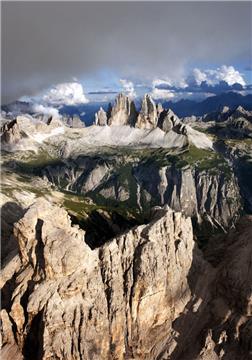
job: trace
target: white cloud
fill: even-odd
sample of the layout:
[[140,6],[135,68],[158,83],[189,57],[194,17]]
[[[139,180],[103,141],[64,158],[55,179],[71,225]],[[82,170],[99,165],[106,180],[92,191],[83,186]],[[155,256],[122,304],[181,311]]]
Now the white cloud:
[[123,89],[127,94],[128,96],[133,98],[136,97],[136,93],[135,91],[133,82],[129,81],[125,79],[120,79],[120,83],[122,84]]
[[35,104],[32,106],[32,110],[36,113],[41,113],[50,115],[55,116],[59,116],[59,114],[58,109],[52,107],[48,107],[40,104]]
[[157,78],[152,81],[152,86],[153,88],[157,87],[161,85],[166,85],[167,87],[172,86],[179,88],[185,88],[187,85],[186,81],[184,79],[180,79],[172,80],[167,78],[165,79],[161,79]]
[[165,89],[159,89],[157,86],[163,85],[172,86],[172,83],[167,79],[154,79],[152,82],[152,88],[151,97],[156,100],[161,99],[169,99],[174,98],[175,95],[173,90]]
[[193,71],[193,79],[197,85],[200,85],[203,81],[207,81],[207,77],[206,73],[205,73],[199,69],[197,68],[196,67]]
[[85,103],[89,102],[84,93],[84,92],[83,88],[81,84],[77,82],[73,82],[69,83],[62,83],[57,85],[51,89],[44,95],[43,99],[46,103],[61,105],[59,104],[73,105],[81,103]]
[[159,89],[155,87],[152,90],[151,94],[150,94],[152,98],[157,100],[160,99],[171,99],[175,97],[175,95],[174,91],[170,90],[163,89]]
[[155,79],[152,81],[152,85],[154,89],[156,86],[163,85],[172,86],[172,82],[171,84],[170,80],[159,79]]
[[215,85],[219,83],[221,81],[225,81],[228,85],[232,85],[236,83],[238,83],[244,86],[246,85],[245,81],[241,73],[232,66],[229,66],[223,65],[215,70],[211,69],[201,70],[197,68],[196,67],[193,71],[193,78],[196,84],[200,85],[202,81],[206,81],[208,85]]

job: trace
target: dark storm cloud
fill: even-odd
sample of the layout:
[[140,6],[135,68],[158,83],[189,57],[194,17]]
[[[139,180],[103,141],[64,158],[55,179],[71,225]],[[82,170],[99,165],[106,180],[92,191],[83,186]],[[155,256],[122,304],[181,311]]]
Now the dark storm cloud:
[[233,61],[238,62],[251,57],[250,38],[251,22],[250,3],[234,2],[176,2],[141,2],[137,3],[93,2],[3,2],[2,6],[2,84],[3,102],[13,100],[23,95],[32,95],[54,83],[65,81],[71,81],[73,77],[89,76],[103,69],[109,69],[125,77],[133,77],[149,79],[160,76],[178,76],[182,74],[184,66],[196,63],[207,64],[228,64]]

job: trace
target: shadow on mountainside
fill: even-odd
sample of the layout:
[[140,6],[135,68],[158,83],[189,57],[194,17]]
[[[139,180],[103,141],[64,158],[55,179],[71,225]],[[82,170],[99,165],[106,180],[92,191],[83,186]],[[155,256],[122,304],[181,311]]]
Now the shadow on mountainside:
[[18,221],[24,216],[25,210],[15,202],[6,202],[1,208],[1,261],[2,265],[3,265],[12,259],[18,252],[18,245],[17,241],[13,235],[13,229],[14,223]]
[[[190,289],[192,294],[191,299],[187,304],[184,311],[173,323],[173,329],[175,333],[176,346],[172,352],[168,352],[170,339],[164,347],[156,360],[216,360],[220,359],[225,360],[248,360],[252,359],[252,323],[245,305],[244,309],[240,309],[241,298],[234,299],[235,289],[231,288],[231,284],[228,278],[227,268],[229,268],[229,259],[236,258],[237,254],[237,249],[244,247],[251,237],[252,221],[245,217],[240,220],[236,229],[226,236],[218,239],[222,244],[216,246],[213,244],[212,255],[210,248],[204,256],[196,245],[193,251],[193,262],[187,278]],[[246,287],[246,283],[239,283],[237,292],[239,292],[239,286]],[[218,261],[212,261],[213,256],[218,255]],[[251,264],[247,264],[246,269],[251,269]],[[218,253],[218,252],[221,252],[222,262]],[[233,249],[230,253],[231,246]],[[225,247],[226,251],[222,251]]]
[[142,224],[135,219],[126,217],[121,215],[115,211],[110,212],[98,210],[94,210],[89,214],[87,218],[79,218],[70,213],[69,214],[73,225],[74,224],[78,224],[85,232],[85,241],[92,250],[101,246],[111,239],[119,235],[120,235],[134,227]]

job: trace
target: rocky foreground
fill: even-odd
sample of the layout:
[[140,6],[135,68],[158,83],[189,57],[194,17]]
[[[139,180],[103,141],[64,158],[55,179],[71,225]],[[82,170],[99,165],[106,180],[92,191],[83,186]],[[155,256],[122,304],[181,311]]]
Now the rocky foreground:
[[252,356],[251,319],[252,303],[251,282],[252,276],[251,247],[252,218],[247,216],[235,232],[219,243],[219,247],[226,250],[218,260],[213,246],[208,252],[206,261],[194,241],[191,220],[169,208],[153,210],[152,222],[136,227],[113,239],[92,251],[85,242],[85,232],[72,224],[66,211],[40,197],[14,226],[14,236],[16,245],[5,260],[2,272],[2,359],[167,359],[205,359],[248,359]]

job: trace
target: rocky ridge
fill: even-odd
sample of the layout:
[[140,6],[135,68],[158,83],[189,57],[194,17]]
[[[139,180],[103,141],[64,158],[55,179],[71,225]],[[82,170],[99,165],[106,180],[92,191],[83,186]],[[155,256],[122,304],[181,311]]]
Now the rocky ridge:
[[145,93],[142,103],[141,109],[136,122],[135,126],[139,128],[150,129],[157,127],[158,117],[158,113],[156,105],[150,95],[146,94]]
[[13,120],[9,122],[7,122],[1,127],[1,131],[2,135],[1,139],[3,143],[6,143],[11,145],[16,143],[21,139],[21,135],[19,126],[17,120]]
[[[195,150],[191,149],[188,154],[177,156],[177,161],[175,156],[162,154],[158,157],[155,153],[146,158],[141,159],[141,154],[136,154],[133,159],[129,156],[117,154],[117,158],[112,155],[102,156],[80,156],[72,160],[68,159],[54,165],[48,165],[40,170],[40,176],[45,178],[58,188],[91,197],[96,202],[103,204],[112,201],[130,208],[135,208],[142,212],[149,212],[150,206],[167,204],[174,210],[181,211],[188,216],[193,217],[198,224],[206,223],[214,229],[224,230],[235,224],[242,208],[242,204],[237,181],[231,170],[224,160],[212,158],[210,152],[205,155],[209,164],[203,164],[207,160],[203,158],[202,165],[196,166],[183,163],[183,158],[189,158],[194,155]],[[212,170],[213,163],[216,169]]]
[[136,111],[135,105],[133,101],[127,96],[121,93],[116,97],[114,106],[112,107],[110,115],[108,119],[108,125],[116,126],[119,125],[127,125],[134,126],[137,112]]
[[[75,358],[96,359],[200,359],[248,359],[251,350],[251,335],[250,328],[251,304],[250,277],[251,270],[249,236],[251,229],[251,218],[247,220],[246,231],[241,234],[239,229],[222,244],[229,244],[229,251],[219,263],[213,266],[205,260],[193,240],[191,220],[169,209],[159,209],[154,212],[152,221],[147,225],[141,225],[111,240],[93,252],[85,242],[85,233],[76,226],[72,226],[66,211],[39,198],[14,226],[14,234],[19,246],[19,253],[2,268],[2,356],[14,356],[18,359],[71,359]],[[238,300],[242,292],[242,303]]]
[[102,126],[106,126],[107,124],[107,115],[105,111],[104,111],[102,107],[101,107],[99,111],[95,114],[95,125]]

